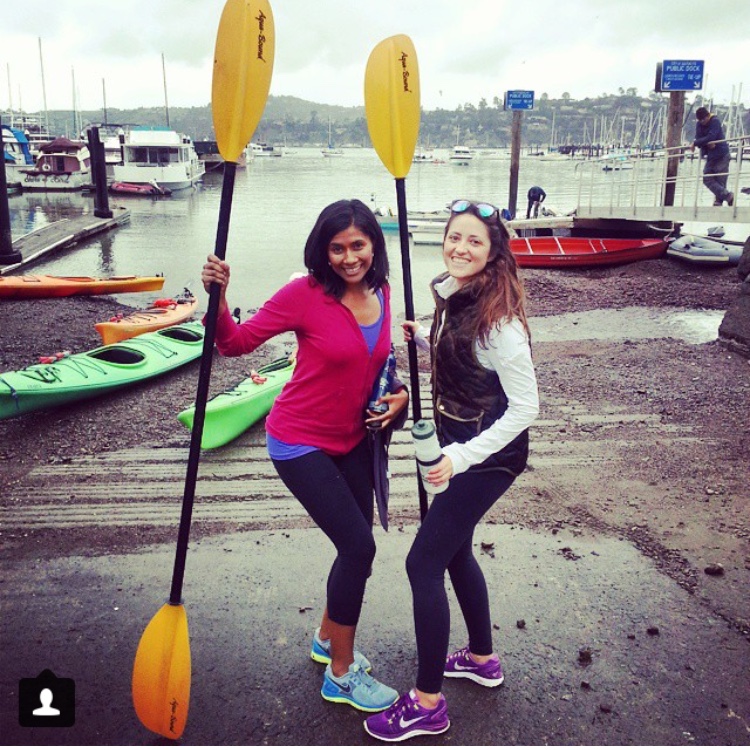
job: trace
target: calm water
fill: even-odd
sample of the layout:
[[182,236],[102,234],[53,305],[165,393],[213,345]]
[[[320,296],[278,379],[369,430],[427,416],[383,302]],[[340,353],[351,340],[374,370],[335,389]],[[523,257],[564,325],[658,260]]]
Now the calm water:
[[[296,271],[302,271],[302,256],[305,239],[322,207],[337,199],[356,197],[373,206],[396,206],[395,182],[372,149],[348,149],[342,158],[326,159],[318,149],[299,149],[280,158],[258,158],[237,173],[227,253],[233,271],[229,302],[245,308],[258,306]],[[221,175],[207,175],[202,187],[158,200],[110,195],[110,205],[124,205],[132,211],[130,224],[32,267],[35,273],[105,276],[123,274],[151,275],[162,272],[166,277],[164,295],[174,295],[187,285],[200,292],[200,267],[214,245],[221,190]],[[456,197],[468,196],[490,201],[501,207],[507,205],[510,159],[484,156],[465,168],[449,164],[421,164],[413,166],[406,181],[407,206],[411,210],[435,210]],[[93,211],[93,196],[75,194],[29,193],[10,198],[12,233],[14,239],[57,219]],[[573,205],[573,164],[531,160],[522,163],[519,179],[519,212],[525,209],[525,191],[533,184],[541,184],[548,193],[547,203],[564,208]],[[426,283],[442,268],[438,248],[420,246],[412,249],[412,271],[416,312],[430,312],[432,305]],[[397,232],[387,233],[393,289],[401,290],[401,255]],[[127,304],[142,305],[143,295],[119,296]],[[403,311],[403,292],[394,294],[394,312]],[[447,151],[435,155],[447,157]]]
[[[303,270],[302,257],[305,240],[320,210],[335,199],[356,197],[373,206],[396,206],[395,182],[372,149],[348,149],[342,158],[325,159],[318,149],[299,149],[280,158],[258,158],[237,172],[227,253],[232,269],[230,304],[244,310],[258,306],[288,280],[291,274]],[[187,285],[206,303],[200,282],[200,268],[214,245],[221,190],[221,174],[209,174],[198,189],[178,192],[166,200],[112,195],[109,205],[123,205],[131,210],[131,223],[33,266],[33,273],[104,276],[165,274],[164,291],[147,299],[178,294]],[[436,210],[458,196],[488,200],[501,207],[507,205],[510,159],[484,154],[465,167],[448,164],[414,164],[405,183],[408,210]],[[680,315],[679,311],[657,312],[630,308],[617,323],[618,312],[607,311],[607,324],[578,316],[564,333],[553,326],[565,326],[566,318],[534,322],[535,336],[542,341],[549,326],[551,335],[575,338],[596,338],[609,328],[609,336],[644,337],[664,335],[665,315]],[[17,238],[48,223],[93,210],[93,196],[75,194],[29,193],[9,198],[13,238]],[[522,157],[519,178],[518,214],[525,215],[525,193],[532,184],[542,185],[548,194],[547,204],[566,211],[576,206],[575,161],[547,161]],[[439,246],[419,245],[410,249],[414,300],[416,314],[428,314],[433,309],[427,282],[443,269]],[[670,325],[673,336],[704,340],[715,338],[721,317],[697,313]],[[404,314],[400,240],[396,232],[387,232],[395,317]],[[130,294],[117,297],[126,305],[143,306],[146,295]],[[436,151],[436,157],[447,158],[447,152]]]

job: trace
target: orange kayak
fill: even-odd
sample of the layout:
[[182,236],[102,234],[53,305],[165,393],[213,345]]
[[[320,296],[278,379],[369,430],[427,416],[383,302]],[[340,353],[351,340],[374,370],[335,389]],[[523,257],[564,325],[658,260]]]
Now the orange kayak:
[[135,276],[118,276],[106,278],[99,278],[82,276],[72,277],[41,275],[24,275],[22,276],[0,276],[0,297],[17,298],[32,298],[59,297],[77,295],[93,295],[145,291],[158,291],[164,286],[164,276],[143,277]]
[[144,310],[137,311],[129,315],[113,317],[108,321],[95,324],[104,345],[113,344],[147,332],[151,332],[189,320],[195,312],[198,304],[194,297],[190,297],[156,301],[154,306]]

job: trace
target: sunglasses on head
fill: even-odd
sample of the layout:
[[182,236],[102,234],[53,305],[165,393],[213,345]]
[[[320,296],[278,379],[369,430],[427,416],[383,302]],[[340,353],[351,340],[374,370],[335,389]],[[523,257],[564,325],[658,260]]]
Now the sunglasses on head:
[[478,203],[463,199],[453,201],[450,207],[451,212],[456,213],[460,213],[464,212],[471,207],[474,207],[482,218],[489,218],[493,216],[493,214],[499,214],[499,209],[491,204],[482,202]]

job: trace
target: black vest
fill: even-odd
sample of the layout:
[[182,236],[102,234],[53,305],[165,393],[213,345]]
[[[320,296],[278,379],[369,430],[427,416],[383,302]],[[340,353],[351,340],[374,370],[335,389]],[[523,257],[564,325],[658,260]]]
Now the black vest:
[[[434,286],[448,277],[446,273],[434,279],[431,286],[436,305],[435,314],[431,332],[432,387],[435,421],[440,444],[465,443],[493,424],[508,408],[508,400],[496,372],[482,367],[476,357],[474,349],[476,320],[478,315],[477,301],[470,288],[456,291],[446,300],[436,293]],[[503,470],[518,476],[525,468],[528,456],[529,436],[525,430],[505,447],[479,464],[471,467],[469,471],[492,471]]]

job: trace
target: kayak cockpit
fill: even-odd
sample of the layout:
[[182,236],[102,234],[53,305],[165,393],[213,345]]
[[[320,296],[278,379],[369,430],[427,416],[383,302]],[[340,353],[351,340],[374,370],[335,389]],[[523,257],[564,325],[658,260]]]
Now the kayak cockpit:
[[157,334],[162,337],[186,343],[195,343],[203,341],[203,331],[197,331],[178,326],[174,326],[156,331]]
[[121,365],[134,365],[141,364],[146,359],[145,354],[130,348],[122,346],[111,346],[90,352],[86,356],[112,364]]

